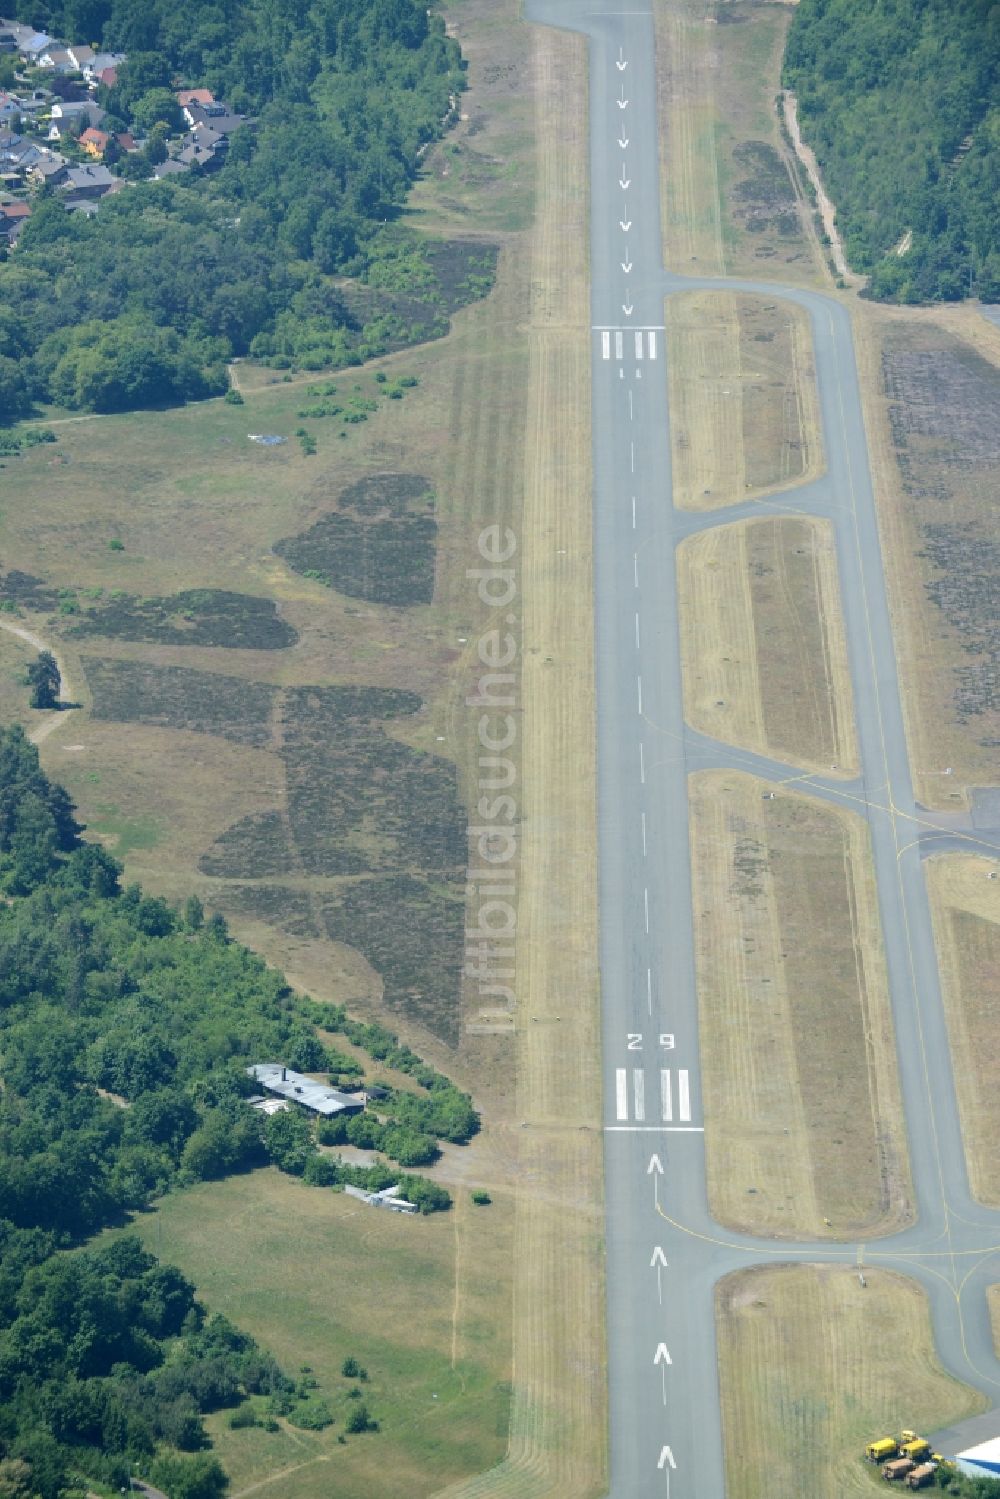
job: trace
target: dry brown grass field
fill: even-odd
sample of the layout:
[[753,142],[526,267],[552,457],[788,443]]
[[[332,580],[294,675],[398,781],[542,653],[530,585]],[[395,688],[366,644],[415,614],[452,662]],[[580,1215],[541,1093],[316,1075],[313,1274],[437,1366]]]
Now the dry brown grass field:
[[[600,1491],[605,1458],[601,1184],[594,859],[578,855],[593,835],[590,615],[585,48],[574,39],[522,25],[515,4],[468,0],[447,13],[471,63],[460,127],[432,152],[410,208],[413,222],[439,235],[487,234],[501,248],[495,289],[456,316],[449,336],[358,370],[286,379],[242,365],[234,372],[246,404],[207,403],[171,412],[59,423],[59,442],[20,459],[0,524],[0,565],[24,623],[59,646],[85,706],[44,744],[45,768],[69,787],[90,830],[124,858],[127,876],[175,900],[195,891],[298,986],[386,1022],[472,1093],[485,1118],[482,1135],[439,1167],[443,1179],[487,1183],[510,1203],[512,1253],[491,1256],[484,1317],[496,1324],[497,1395],[463,1448],[460,1428],[476,1421],[450,1403],[437,1419],[450,1466],[436,1474],[459,1492],[570,1495]],[[466,810],[477,799],[478,637],[498,622],[468,576],[485,525],[514,530],[518,589],[511,626],[526,664],[516,687],[516,789],[525,845],[518,888],[517,1027],[490,1034],[473,981],[461,982]],[[399,1274],[400,1314],[446,1334],[480,1222],[464,1206],[445,1221],[439,1275],[420,1285]],[[293,437],[311,388],[329,383],[367,417],[349,427],[307,418],[319,451],[308,458]],[[409,572],[368,526],[370,519],[437,532]],[[404,1431],[387,1422],[371,1460],[411,1474]],[[342,1280],[313,1306],[317,1337],[344,1315]],[[272,1499],[294,1499],[311,1480],[289,1475],[266,1481]],[[426,588],[429,554],[433,597],[393,603],[390,588]],[[198,1245],[178,1237],[175,1257],[201,1275]],[[286,434],[288,442],[268,450],[248,441],[249,432]],[[17,710],[17,649],[11,646],[10,682],[0,687]],[[573,1025],[573,1048],[551,1046],[557,1027]],[[400,376],[416,377],[398,400],[384,398]],[[250,1484],[256,1458],[247,1448],[239,1481]],[[325,547],[321,566],[305,567],[308,546]]]
[[791,9],[782,5],[762,5],[743,0],[721,6],[713,0],[656,0],[655,12],[661,153],[661,208],[667,264],[672,270],[697,274],[748,274],[814,285],[828,279],[807,202],[803,197],[793,159],[780,134],[774,102],[780,86],[780,65]]
[[670,298],[666,309],[674,491],[675,503],[686,510],[712,510],[815,477],[823,465],[810,329],[804,311],[790,305],[727,292],[691,292]]
[[729,1226],[768,1236],[808,1235],[827,1239],[886,1233],[910,1216],[910,1190],[902,1114],[867,829],[861,819],[790,790],[777,789],[737,772],[701,772],[690,778],[694,906],[709,1197],[714,1217]]
[[996,610],[990,607],[1000,573],[1000,554],[995,535],[995,496],[1000,470],[1000,428],[995,417],[1000,394],[1000,331],[971,306],[920,310],[877,308],[860,303],[856,326],[873,472],[875,476],[914,778],[919,799],[927,806],[955,809],[966,801],[969,787],[998,781],[996,748],[1000,727]]
[[832,532],[827,522],[789,516],[723,525],[685,540],[677,553],[686,718],[696,729],[735,745],[828,773],[854,773],[857,761],[851,694]]
[[995,1145],[1000,1131],[1000,1100],[996,1084],[1000,1053],[1000,885],[997,862],[970,855],[946,855],[929,860],[925,865],[940,963],[955,1079],[970,1181],[974,1194],[985,1203],[1000,1207],[1000,1163]]
[[729,1499],[769,1499],[794,1494],[806,1499],[839,1499],[885,1491],[880,1474],[863,1461],[863,1447],[876,1436],[898,1428],[931,1429],[982,1410],[983,1399],[944,1373],[935,1356],[925,1293],[907,1277],[865,1266],[865,1290],[852,1267],[797,1265],[756,1267],[727,1277],[718,1287],[716,1307],[720,1350],[720,1378]]

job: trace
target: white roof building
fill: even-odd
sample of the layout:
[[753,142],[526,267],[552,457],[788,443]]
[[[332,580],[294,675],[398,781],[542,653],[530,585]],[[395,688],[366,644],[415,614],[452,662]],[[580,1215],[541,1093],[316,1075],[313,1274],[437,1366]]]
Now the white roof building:
[[364,1107],[363,1099],[339,1091],[276,1063],[254,1065],[247,1068],[248,1075],[254,1078],[268,1092],[296,1103],[324,1117],[331,1117],[344,1113],[361,1113]]
[[957,1455],[955,1461],[960,1472],[970,1477],[983,1477],[1000,1480],[1000,1437],[994,1437]]

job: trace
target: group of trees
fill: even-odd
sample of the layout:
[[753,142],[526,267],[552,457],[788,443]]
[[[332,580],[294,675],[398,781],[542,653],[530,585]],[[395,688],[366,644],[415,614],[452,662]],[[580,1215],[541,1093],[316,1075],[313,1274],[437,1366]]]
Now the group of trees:
[[21,1229],[0,1220],[0,1441],[0,1493],[5,1475],[29,1499],[56,1499],[84,1475],[116,1487],[125,1486],[136,1462],[175,1499],[216,1499],[225,1487],[225,1475],[217,1460],[202,1451],[207,1445],[202,1417],[207,1412],[241,1403],[248,1395],[292,1390],[291,1382],[270,1356],[222,1317],[206,1318],[190,1284],[175,1268],[159,1264],[133,1237],[71,1255],[55,1253],[58,1241],[52,1233]]
[[[384,1163],[352,1167],[322,1148],[314,1122],[298,1109],[265,1118],[246,1103],[255,1086],[246,1069],[251,1061],[279,1057],[298,1069],[356,1078],[362,1064],[320,1040],[315,1022],[329,1020],[327,1009],[296,995],[193,897],[181,911],[122,882],[120,866],[103,848],[83,841],[70,798],[40,768],[38,754],[18,726],[0,733],[0,1092],[0,1413],[0,1493],[19,1494],[20,1464],[29,1466],[24,1498],[57,1499],[71,1468],[116,1483],[124,1456],[148,1458],[148,1475],[157,1482],[152,1453],[170,1452],[161,1476],[171,1499],[216,1499],[225,1475],[200,1448],[202,1412],[242,1400],[248,1392],[286,1388],[274,1361],[218,1318],[207,1324],[185,1280],[128,1242],[97,1251],[62,1252],[167,1188],[271,1163],[319,1188],[353,1184],[376,1190],[396,1182],[425,1213],[450,1205],[446,1190]],[[333,1026],[409,1070],[420,1091],[389,1090],[365,1141],[415,1165],[437,1154],[435,1138],[470,1138],[479,1122],[468,1098],[383,1028],[359,1025],[335,1009]]]
[[[814,147],[837,211],[839,227],[851,266],[870,275],[870,295],[900,302],[959,299],[974,293],[984,300],[1000,300],[1000,9],[994,0],[822,0],[801,0],[792,19],[785,56],[784,82],[797,93],[804,137]],[[896,253],[909,232],[913,241],[905,254]]]
[[273,0],[153,0],[140,6],[135,0],[18,0],[17,16],[72,40],[85,39],[129,54],[113,88],[99,92],[109,128],[149,132],[146,154],[119,162],[126,175],[148,175],[168,133],[180,124],[174,90],[181,83],[209,88],[252,121],[234,135],[222,171],[142,184],[103,202],[95,218],[66,214],[56,199],[38,204],[13,256],[0,267],[0,421],[16,418],[37,398],[98,410],[126,410],[224,390],[224,362],[232,356],[275,349],[310,350],[313,368],[342,357],[363,334],[328,278],[346,273],[362,277],[385,253],[386,223],[401,205],[417,170],[420,148],[440,132],[463,78],[459,49],[421,0],[303,0],[280,6]]

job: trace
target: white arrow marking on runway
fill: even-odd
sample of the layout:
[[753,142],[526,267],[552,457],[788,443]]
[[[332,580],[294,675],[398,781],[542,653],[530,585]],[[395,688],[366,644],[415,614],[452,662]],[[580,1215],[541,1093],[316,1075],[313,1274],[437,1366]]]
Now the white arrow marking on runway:
[[634,310],[632,303],[623,303],[622,306],[623,313],[627,316],[631,316]]
[[647,1169],[647,1175],[654,1174],[663,1175],[663,1168],[658,1156],[659,1155],[653,1154],[650,1159],[649,1165]]
[[616,65],[619,71],[623,71],[627,68],[628,64],[624,57],[623,49],[620,47],[618,60],[617,60]]
[[623,175],[619,178],[621,190],[626,191],[630,185],[630,179],[625,176],[624,173],[626,169],[626,165],[623,161],[622,171]]
[[[632,268],[632,264],[630,260],[622,261],[622,269],[625,274],[629,274]],[[626,248],[626,257],[627,255],[627,246]]]
[[672,1365],[672,1359],[666,1346],[662,1341],[658,1344],[654,1359],[654,1366],[664,1361],[667,1365]]
[[676,1470],[676,1463],[670,1447],[665,1444],[661,1449],[657,1465],[658,1469],[662,1470],[669,1465],[669,1468]]
[[622,110],[626,109],[628,105],[628,101],[624,94],[624,85],[622,91],[622,95],[616,102],[618,103],[618,107]]
[[631,229],[632,220],[620,220],[620,226],[623,232],[627,232]]
[[628,147],[629,143],[629,137],[619,138],[618,142],[620,149],[624,151]]
[[662,1269],[667,1267],[668,1263],[661,1247],[657,1246],[654,1250],[650,1265],[651,1268],[655,1267],[657,1275],[658,1304],[662,1305]]

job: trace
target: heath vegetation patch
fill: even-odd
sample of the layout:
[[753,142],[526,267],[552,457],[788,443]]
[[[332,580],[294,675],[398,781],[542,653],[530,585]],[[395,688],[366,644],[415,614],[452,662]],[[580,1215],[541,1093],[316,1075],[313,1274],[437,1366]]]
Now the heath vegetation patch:
[[271,740],[270,720],[277,689],[242,679],[185,668],[86,656],[82,660],[93,698],[92,717],[100,719],[213,734],[241,745],[264,748]]
[[274,549],[297,572],[323,582],[348,596],[395,606],[431,603],[434,588],[437,524],[433,516],[434,497],[429,481],[419,475],[385,474],[364,478],[339,496],[336,511],[325,516],[299,536],[277,543]]

